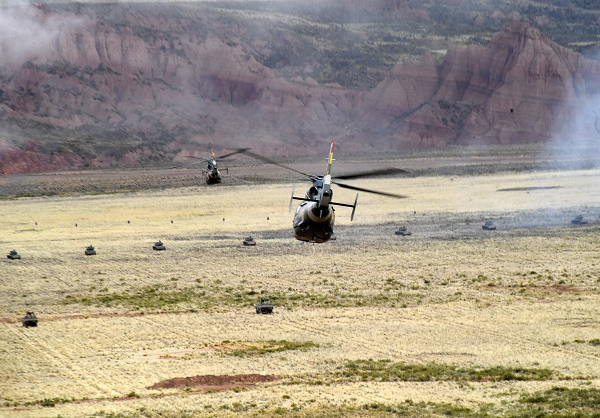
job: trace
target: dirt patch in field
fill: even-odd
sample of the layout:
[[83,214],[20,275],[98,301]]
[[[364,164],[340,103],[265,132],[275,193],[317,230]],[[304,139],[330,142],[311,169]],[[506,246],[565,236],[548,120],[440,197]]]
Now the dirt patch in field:
[[210,390],[226,390],[234,388],[249,388],[254,386],[258,383],[277,381],[279,377],[272,375],[248,374],[240,374],[238,375],[207,375],[179,378],[167,379],[148,387],[148,389],[166,389],[192,387],[199,389]]
[[243,341],[238,341],[236,342],[224,342],[219,344],[215,344],[207,347],[208,349],[216,351],[225,352],[234,352],[238,350],[251,349],[259,349],[268,346],[267,343]]

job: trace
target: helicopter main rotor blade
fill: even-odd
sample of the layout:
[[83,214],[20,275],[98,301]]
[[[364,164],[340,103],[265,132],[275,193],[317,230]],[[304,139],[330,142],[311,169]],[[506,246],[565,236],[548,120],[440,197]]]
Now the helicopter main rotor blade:
[[288,166],[275,161],[263,156],[247,150],[242,151],[240,150],[241,153],[245,154],[264,162],[270,164],[283,168],[302,175],[311,178],[315,176],[313,176]]
[[230,156],[235,155],[240,153],[244,153],[250,150],[250,148],[240,148],[242,149],[238,149],[226,154],[216,157],[216,159],[221,159],[226,158]]
[[397,198],[400,199],[407,198],[409,197],[405,195],[401,195],[387,192],[378,191],[376,190],[363,188],[346,184],[337,182],[332,180],[332,183],[335,184],[340,187],[352,190],[360,191],[373,194],[381,195],[389,197]]
[[[241,148],[226,154],[216,157],[214,158],[217,159],[221,159],[234,155],[241,153],[246,153],[251,148]],[[209,159],[202,157],[193,156],[189,155],[185,155],[182,157],[206,161],[210,160]]]
[[407,173],[407,171],[402,169],[393,167],[388,167],[390,168],[385,168],[373,170],[365,172],[359,172],[333,176],[333,178],[338,179],[352,179],[366,177],[385,175],[398,174],[403,173]]
[[[170,169],[189,168],[196,165],[201,164],[201,161],[197,161],[199,162],[192,162],[169,167],[169,169]],[[200,159],[200,158],[190,156],[189,158],[195,158]],[[205,161],[204,159],[203,161]]]

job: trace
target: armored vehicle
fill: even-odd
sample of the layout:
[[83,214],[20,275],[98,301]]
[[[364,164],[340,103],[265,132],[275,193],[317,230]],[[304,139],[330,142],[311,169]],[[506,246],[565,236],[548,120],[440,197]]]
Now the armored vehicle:
[[482,227],[483,230],[496,230],[496,226],[495,225],[494,226],[492,221],[486,221]]
[[34,312],[28,311],[24,317],[22,319],[22,325],[25,327],[37,327],[38,323],[38,319]]
[[257,303],[253,306],[255,306],[256,312],[258,314],[271,314],[273,311],[274,306],[267,297],[261,297],[261,299],[260,303]]
[[166,248],[162,242],[162,241],[159,240],[158,242],[155,242],[152,248],[157,251],[162,251],[166,250]]
[[96,255],[96,252],[93,246],[91,245],[89,245],[85,250],[85,255],[89,256],[92,255]]
[[15,249],[11,250],[7,256],[8,259],[13,259],[11,260],[17,259],[21,259],[21,256],[16,252],[18,251],[14,250]]
[[586,219],[585,221],[582,215],[577,215],[572,221],[571,219],[571,223],[575,225],[580,225],[587,224],[588,222]]
[[408,230],[406,226],[400,226],[396,232],[395,230],[395,235],[405,236],[412,235],[411,231],[409,230]]
[[253,238],[252,236],[249,236],[245,238],[243,242],[243,245],[248,246],[256,246],[256,242]]

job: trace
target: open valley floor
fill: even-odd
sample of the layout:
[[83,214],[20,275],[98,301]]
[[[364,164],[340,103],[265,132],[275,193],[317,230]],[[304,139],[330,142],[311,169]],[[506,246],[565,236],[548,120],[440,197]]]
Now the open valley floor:
[[[460,415],[503,416],[598,414],[600,396],[600,168],[560,170],[485,170],[457,175],[433,172],[414,176],[353,180],[352,184],[409,195],[400,200],[361,193],[354,221],[350,221],[350,209],[341,207],[336,210],[335,240],[322,244],[306,244],[293,239],[288,201],[292,187],[303,192],[306,184],[287,179],[271,183],[226,177],[220,186],[190,185],[87,194],[82,191],[27,197],[21,189],[2,201],[0,251],[18,250],[21,260],[0,259],[0,416],[314,416]],[[63,175],[71,185],[105,177],[105,171]],[[273,315],[256,315],[253,305],[266,295],[275,304]],[[21,327],[21,317],[30,310],[38,314],[39,327]],[[354,202],[354,193],[337,188],[335,201]],[[18,176],[0,180],[0,188],[16,187]],[[242,240],[252,234],[257,246],[243,247]],[[409,236],[394,235],[402,224],[413,233]],[[167,250],[153,251],[152,244],[161,239]],[[570,221],[579,214],[588,222],[577,226]],[[84,256],[87,245],[94,245],[97,255]],[[497,230],[482,230],[485,221],[492,221]],[[24,182],[35,183],[35,176],[23,176]]]

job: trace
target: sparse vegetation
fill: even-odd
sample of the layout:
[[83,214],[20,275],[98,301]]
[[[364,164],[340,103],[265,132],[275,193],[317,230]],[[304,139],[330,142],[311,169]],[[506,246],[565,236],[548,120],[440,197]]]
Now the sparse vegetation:
[[[574,340],[574,343],[579,344],[588,344],[595,347],[600,346],[600,339],[596,338],[595,339],[591,339],[588,341],[580,339],[578,339]],[[563,344],[564,345],[568,344],[569,343],[565,341]]]
[[547,390],[521,396],[514,416],[571,416],[592,417],[597,416],[600,409],[600,390],[596,388],[569,388],[557,386]]
[[346,378],[364,381],[473,381],[477,382],[488,381],[525,381],[536,380],[540,381],[551,380],[555,375],[554,371],[547,369],[497,366],[490,368],[466,368],[453,365],[437,363],[417,364],[409,364],[402,362],[393,362],[389,360],[354,360],[346,362],[338,371],[337,375]]
[[[191,309],[204,309],[208,310],[217,308],[232,307],[242,308],[251,306],[257,301],[256,290],[237,289],[221,285],[216,281],[213,285],[204,286],[200,285],[192,288],[172,288],[159,284],[147,286],[140,289],[129,289],[117,292],[96,291],[94,287],[86,294],[67,294],[61,303],[66,305],[77,304],[112,307],[119,306],[134,309],[184,311]],[[412,292],[401,292],[378,294],[349,292],[339,289],[312,291],[300,291],[296,289],[281,291],[260,292],[269,295],[271,302],[278,306],[288,308],[308,307],[312,308],[325,307],[380,306],[413,305],[421,303],[425,296],[416,289]]]
[[264,342],[224,341],[220,344],[223,354],[239,357],[243,357],[263,355],[273,353],[298,350],[302,351],[306,351],[310,349],[319,347],[319,344],[310,341],[302,342],[296,342],[285,340],[269,340]]
[[[596,210],[588,190],[597,187],[598,170],[516,172],[469,176],[374,179],[368,185],[379,190],[397,190],[412,196],[400,205],[377,197],[364,198],[352,224],[343,209],[336,211],[336,241],[321,246],[301,244],[291,238],[290,216],[280,198],[289,195],[290,184],[224,183],[217,189],[200,186],[109,195],[75,195],[3,200],[3,242],[23,254],[22,264],[0,261],[0,334],[4,372],[0,369],[0,415],[157,416],[241,415],[246,416],[426,416],[447,415],[470,416],[592,415],[600,371],[596,330],[600,265],[596,222],[582,228],[567,227],[572,212]],[[183,385],[162,391],[147,389],[159,381],[200,375],[217,377],[254,373],[280,376],[280,380],[220,387]],[[537,191],[535,198],[495,192],[500,187],[547,182],[564,187]],[[494,202],[494,218],[504,228],[495,235],[481,235],[480,220],[490,215],[490,202]],[[415,234],[410,241],[398,241],[393,233],[399,219],[409,219]],[[255,315],[252,305],[267,295],[276,305],[274,315]],[[20,329],[20,316],[32,308],[41,320],[38,329]],[[95,172],[87,172],[74,176],[57,176],[64,182],[86,182]],[[240,245],[249,230],[260,244],[250,250]],[[131,179],[116,177],[115,181],[142,181],[145,172],[131,171]],[[354,166],[372,167],[374,162],[360,160],[340,169],[340,173]],[[85,257],[82,250],[91,243],[98,251],[96,258]],[[151,246],[159,238],[168,250],[154,253]],[[42,184],[49,176],[24,176]],[[336,199],[344,200],[344,190],[336,189]],[[456,153],[452,158],[480,158]],[[418,165],[429,160],[419,153]],[[566,386],[565,391],[547,389]]]
[[57,405],[69,403],[73,402],[73,399],[62,398],[58,397],[54,397],[52,398],[45,398],[41,400],[36,401],[32,401],[24,403],[25,406],[35,405],[39,405],[43,407],[54,407]]

